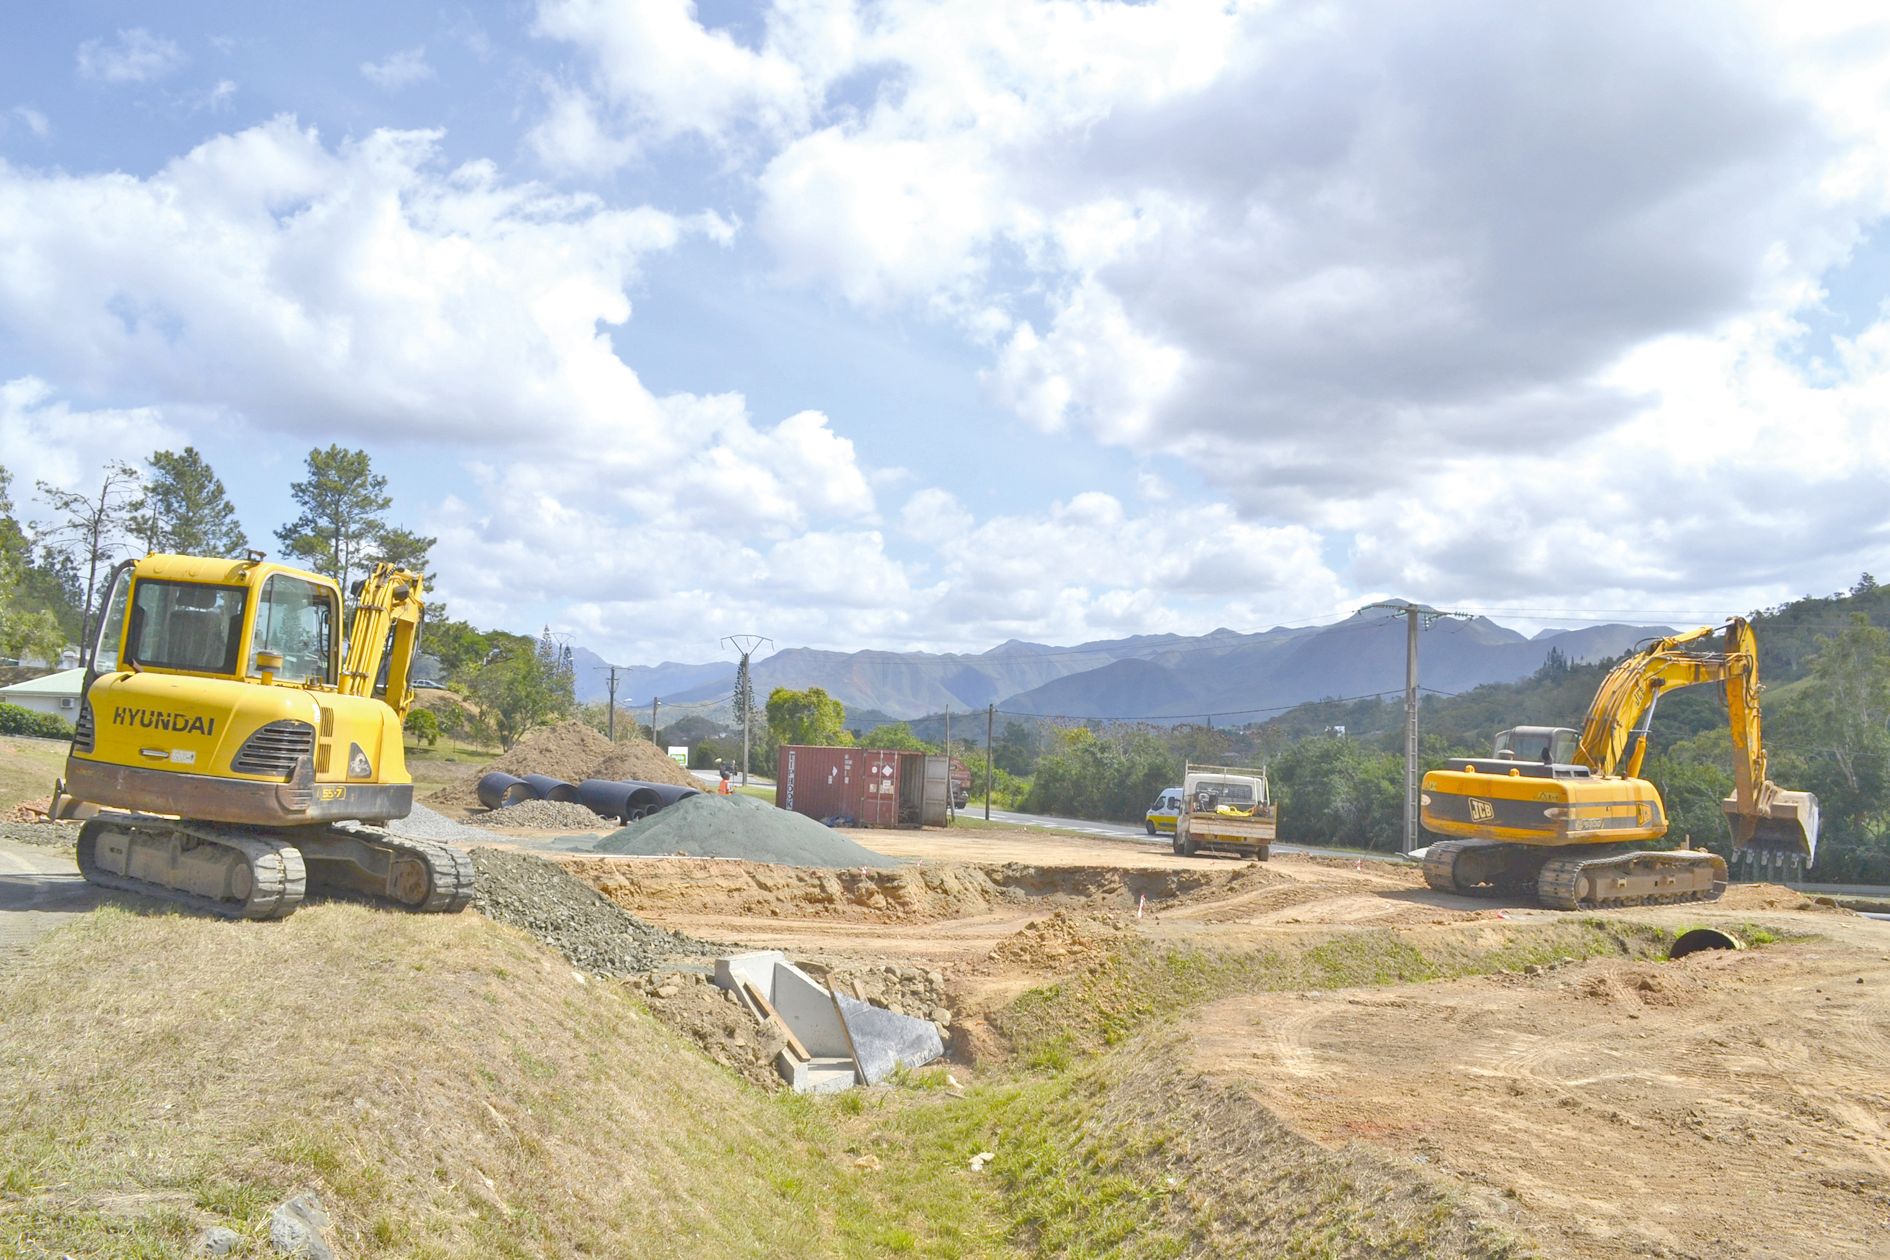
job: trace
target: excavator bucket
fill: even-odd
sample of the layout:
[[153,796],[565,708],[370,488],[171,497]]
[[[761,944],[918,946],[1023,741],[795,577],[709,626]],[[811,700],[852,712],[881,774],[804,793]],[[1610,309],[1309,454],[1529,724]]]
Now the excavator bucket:
[[1736,796],[1729,796],[1721,804],[1731,823],[1736,850],[1752,849],[1762,854],[1800,857],[1807,868],[1814,862],[1819,826],[1819,809],[1816,797],[1810,792],[1781,790],[1766,782],[1756,813],[1741,813]]

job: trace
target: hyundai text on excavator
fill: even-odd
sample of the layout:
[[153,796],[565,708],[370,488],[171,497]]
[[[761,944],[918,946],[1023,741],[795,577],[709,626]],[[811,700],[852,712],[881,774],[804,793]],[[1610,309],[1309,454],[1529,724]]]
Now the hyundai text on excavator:
[[1425,852],[1424,874],[1431,888],[1457,893],[1500,894],[1533,889],[1542,905],[1561,909],[1716,900],[1726,888],[1727,864],[1719,855],[1701,850],[1642,850],[1634,842],[1661,838],[1669,827],[1663,804],[1653,784],[1639,778],[1656,703],[1668,691],[1708,683],[1723,685],[1734,748],[1735,792],[1721,805],[1731,824],[1734,851],[1770,868],[1809,866],[1815,857],[1819,811],[1814,795],[1779,789],[1769,778],[1762,739],[1756,642],[1744,618],[1660,639],[1616,665],[1603,680],[1580,730],[1522,726],[1499,734],[1492,758],[1454,758],[1422,779],[1421,820],[1428,830],[1458,839],[1434,841]]
[[91,883],[149,894],[229,918],[276,919],[289,915],[309,890],[367,897],[419,912],[457,912],[471,900],[474,873],[467,854],[440,843],[393,836],[377,825],[411,812],[413,788],[403,760],[402,723],[413,697],[409,678],[423,612],[421,579],[383,563],[358,586],[355,614],[343,646],[341,587],[326,577],[275,564],[252,552],[246,560],[224,560],[157,554],[119,565],[111,578],[63,785],[66,795],[106,808],[83,824],[78,843],[79,868]]

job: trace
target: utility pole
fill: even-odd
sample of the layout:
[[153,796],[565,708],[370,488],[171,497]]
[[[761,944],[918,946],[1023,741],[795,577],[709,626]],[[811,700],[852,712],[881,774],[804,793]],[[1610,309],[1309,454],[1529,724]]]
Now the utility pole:
[[750,657],[764,643],[772,647],[772,640],[763,636],[744,634],[723,637],[721,641],[735,648],[741,656],[736,685],[736,703],[742,714],[743,729],[742,784],[745,788],[748,784],[753,701],[750,674]]
[[1418,635],[1420,628],[1426,629],[1439,618],[1464,616],[1402,601],[1388,601],[1370,605],[1361,611],[1380,609],[1404,614],[1407,620],[1405,726],[1404,832],[1401,853],[1408,854],[1419,848],[1419,804],[1418,709],[1419,704],[1418,661]]
[[657,743],[657,717],[660,700],[653,696],[651,710],[651,741],[653,745]]
[[617,690],[619,666],[613,664],[601,667],[607,670],[608,703],[607,714],[607,738],[614,743],[615,739],[614,729],[615,701]]
[[948,818],[955,816],[955,811],[952,804],[953,796],[950,771],[950,708],[947,704],[944,709],[944,727],[943,748],[945,757],[947,761],[946,772],[946,788],[945,792],[947,804]]
[[988,823],[991,817],[992,765],[992,734],[994,719],[994,703],[987,706],[987,738],[986,742],[987,762],[986,786],[984,817]]

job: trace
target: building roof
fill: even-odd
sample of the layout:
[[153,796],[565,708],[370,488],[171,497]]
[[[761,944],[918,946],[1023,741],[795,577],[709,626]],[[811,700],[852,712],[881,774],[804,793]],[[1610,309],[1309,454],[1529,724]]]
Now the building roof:
[[73,668],[0,688],[0,697],[17,696],[36,696],[77,697],[82,690],[85,672],[83,668]]

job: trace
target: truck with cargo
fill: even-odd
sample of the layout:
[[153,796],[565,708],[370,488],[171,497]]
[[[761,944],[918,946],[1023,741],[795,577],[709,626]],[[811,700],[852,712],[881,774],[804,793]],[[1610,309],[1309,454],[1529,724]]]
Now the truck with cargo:
[[1277,830],[1277,807],[1271,802],[1266,769],[1187,765],[1184,779],[1180,813],[1175,825],[1173,852],[1182,856],[1210,853],[1223,853],[1266,861]]

